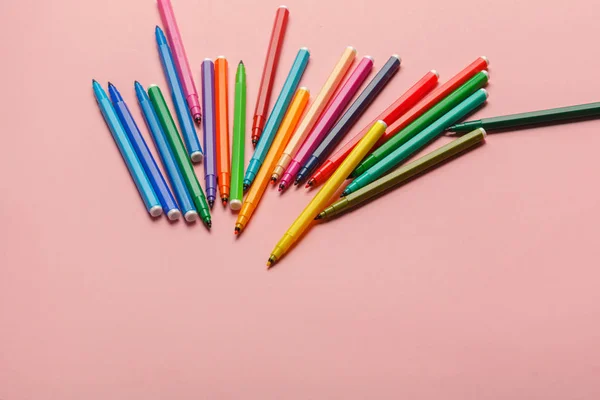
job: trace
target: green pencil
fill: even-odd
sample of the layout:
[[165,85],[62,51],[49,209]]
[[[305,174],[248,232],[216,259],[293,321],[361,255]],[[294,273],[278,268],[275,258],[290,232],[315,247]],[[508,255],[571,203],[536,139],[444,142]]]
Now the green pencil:
[[475,75],[468,81],[445,98],[429,110],[391,138],[363,160],[350,176],[353,178],[359,176],[396,149],[451,110],[479,89],[485,86],[489,80],[489,75],[487,71],[481,71]]
[[452,125],[485,103],[487,96],[487,91],[484,89],[479,89],[465,100],[399,147],[352,181],[345,189],[341,196],[346,196],[376,180],[383,176],[444,132],[447,127]]
[[456,132],[467,132],[480,127],[488,130],[505,130],[526,127],[532,127],[538,125],[546,125],[587,118],[600,117],[600,102],[585,104],[559,108],[494,117],[460,123],[448,128],[449,131]]
[[159,120],[165,132],[168,141],[184,179],[186,185],[192,197],[195,206],[202,220],[207,227],[211,228],[211,218],[207,201],[204,193],[197,179],[189,157],[187,153],[167,105],[160,89],[157,85],[151,85],[148,90],[148,94],[151,102],[157,114]]
[[330,219],[344,213],[349,210],[363,204],[369,200],[386,193],[390,190],[406,182],[417,175],[422,174],[431,170],[454,157],[461,155],[481,144],[485,141],[485,137],[486,133],[484,129],[479,128],[414,161],[379,179],[341,199],[324,210],[314,219]]
[[237,68],[235,86],[234,118],[233,129],[232,161],[231,172],[231,182],[230,205],[231,209],[236,211],[241,209],[243,197],[244,160],[245,146],[246,100],[246,73],[244,63],[240,61]]

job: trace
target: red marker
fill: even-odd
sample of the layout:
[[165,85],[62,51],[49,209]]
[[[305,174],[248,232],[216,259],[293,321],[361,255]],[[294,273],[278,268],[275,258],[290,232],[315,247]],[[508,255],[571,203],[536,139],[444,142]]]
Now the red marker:
[[[380,140],[372,150],[374,150],[412,122],[480,71],[487,69],[489,62],[484,56],[478,58],[447,82],[423,98],[434,87],[437,80],[436,76],[433,84],[427,80],[431,78],[432,70],[391,106],[375,119],[383,119],[389,126]],[[365,129],[355,136],[339,150],[330,157],[313,175],[308,182],[306,186],[315,187],[325,180],[333,173],[362,137],[367,129]],[[401,107],[400,103],[407,101],[413,95],[411,105],[407,107]],[[425,91],[422,86],[426,87]]]
[[262,133],[268,114],[269,103],[273,84],[280,55],[283,41],[288,22],[289,12],[286,6],[280,6],[277,11],[268,49],[260,84],[253,120],[251,137],[253,146],[255,147]]

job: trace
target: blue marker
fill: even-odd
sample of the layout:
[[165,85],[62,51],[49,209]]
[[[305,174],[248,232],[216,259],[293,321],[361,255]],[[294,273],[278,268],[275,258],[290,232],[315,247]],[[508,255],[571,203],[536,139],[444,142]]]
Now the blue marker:
[[131,143],[155,192],[159,199],[164,211],[170,220],[177,220],[181,215],[173,196],[162,175],[139,130],[135,121],[122,97],[114,85],[109,82],[108,86],[110,99],[113,103],[114,108]]
[[263,163],[269,149],[272,143],[295,92],[309,60],[310,54],[308,48],[301,48],[298,53],[274,106],[268,118],[253,155],[251,159],[243,181],[243,185],[246,190],[250,186]]
[[159,217],[162,213],[162,208],[159,200],[155,193],[149,180],[145,173],[143,168],[111,103],[105,91],[97,81],[93,80],[93,88],[96,99],[102,113],[116,143],[125,162],[143,201],[148,211],[154,217]]
[[158,151],[172,186],[179,205],[184,215],[185,220],[189,222],[195,221],[198,215],[193,204],[193,201],[188,191],[184,181],[159,120],[146,92],[141,84],[136,81],[135,86],[136,94],[146,122]]
[[170,48],[169,48],[167,40],[163,32],[160,27],[156,26],[155,34],[163,70],[171,91],[171,96],[173,101],[184,141],[189,154],[192,161],[196,163],[202,161],[203,157],[202,149],[196,132],[194,123],[188,107],[186,103],[185,96],[179,78]]

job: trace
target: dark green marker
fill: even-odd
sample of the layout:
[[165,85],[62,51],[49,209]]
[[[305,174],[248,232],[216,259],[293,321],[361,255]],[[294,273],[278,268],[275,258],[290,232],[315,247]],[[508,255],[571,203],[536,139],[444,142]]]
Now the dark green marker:
[[502,116],[488,118],[460,123],[447,128],[450,132],[469,132],[478,128],[483,128],[487,131],[515,129],[525,127],[532,127],[538,125],[547,125],[575,120],[600,117],[600,102],[586,104],[545,110]]

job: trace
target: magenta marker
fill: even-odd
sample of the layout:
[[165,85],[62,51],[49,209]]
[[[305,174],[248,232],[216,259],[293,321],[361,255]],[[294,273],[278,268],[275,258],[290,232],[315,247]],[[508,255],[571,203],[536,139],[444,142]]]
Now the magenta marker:
[[205,59],[202,64],[201,68],[202,92],[202,102],[205,113],[202,123],[203,127],[204,147],[205,153],[204,160],[205,182],[206,196],[210,207],[212,208],[215,200],[217,191],[216,158],[216,129],[215,98],[214,75],[214,65],[211,59]]
[[301,167],[327,134],[341,115],[345,108],[350,102],[373,68],[373,59],[365,55],[334,98],[319,120],[294,157],[283,175],[279,187],[279,191],[285,190],[294,179]]
[[196,88],[185,50],[172,7],[170,0],[157,0],[159,12],[168,37],[170,46],[174,56],[175,62],[183,89],[189,110],[196,123],[200,123],[202,117],[200,103]]

